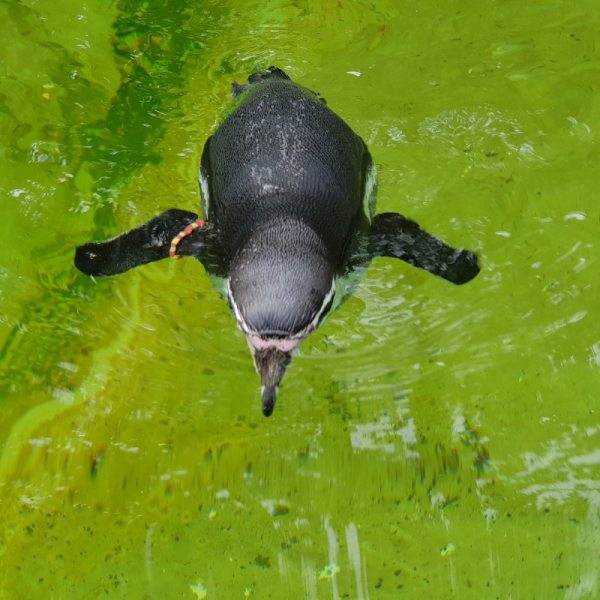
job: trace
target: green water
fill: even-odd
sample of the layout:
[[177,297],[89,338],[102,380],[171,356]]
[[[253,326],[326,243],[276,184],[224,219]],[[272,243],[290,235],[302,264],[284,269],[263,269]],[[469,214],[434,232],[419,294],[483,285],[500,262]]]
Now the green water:
[[[473,2],[322,0],[292,2],[105,0],[46,2],[2,0],[0,60],[0,599],[195,598],[354,599],[586,599],[600,596],[600,416],[599,233],[600,23],[597,2],[488,0]],[[273,418],[261,416],[258,380],[243,336],[196,260],[155,263],[115,278],[92,281],[73,268],[74,245],[118,234],[171,207],[198,210],[196,173],[203,144],[229,102],[230,83],[273,63],[322,96],[368,143],[379,170],[378,210],[402,212],[445,241],[478,251],[484,270],[471,284],[457,288],[395,260],[375,260],[358,292],[307,341],[285,377]]]

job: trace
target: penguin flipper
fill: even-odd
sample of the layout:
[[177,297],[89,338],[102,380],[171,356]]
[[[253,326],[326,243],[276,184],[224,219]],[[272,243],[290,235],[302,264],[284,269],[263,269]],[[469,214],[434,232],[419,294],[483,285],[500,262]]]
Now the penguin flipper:
[[471,251],[453,248],[420,228],[418,224],[396,213],[385,213],[375,216],[372,222],[369,243],[369,251],[372,258],[381,256],[397,258],[457,285],[461,285],[472,280],[480,271],[477,255]]
[[[110,240],[99,242],[90,242],[76,248],[75,263],[77,269],[87,275],[94,276],[107,276],[121,274],[133,268],[168,257],[171,243],[174,238],[189,225],[198,219],[198,215],[192,212],[176,209],[171,209],[154,218],[137,228],[121,234]],[[197,257],[198,248],[193,248],[188,238],[194,237],[197,242],[199,230],[195,230],[190,236],[183,238],[177,248],[177,255],[191,254]],[[209,225],[202,227],[202,235],[206,236],[213,227]]]

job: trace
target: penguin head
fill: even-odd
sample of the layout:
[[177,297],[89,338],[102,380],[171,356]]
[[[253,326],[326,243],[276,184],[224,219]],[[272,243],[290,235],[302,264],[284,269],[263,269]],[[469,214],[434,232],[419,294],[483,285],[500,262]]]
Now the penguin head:
[[335,287],[334,282],[335,267],[329,259],[326,247],[320,238],[309,226],[298,220],[287,218],[266,223],[251,234],[232,260],[228,284],[228,294],[230,306],[240,328],[245,333],[262,385],[262,398],[263,414],[270,417],[274,408],[279,384],[293,356],[304,340],[322,321],[332,306]]

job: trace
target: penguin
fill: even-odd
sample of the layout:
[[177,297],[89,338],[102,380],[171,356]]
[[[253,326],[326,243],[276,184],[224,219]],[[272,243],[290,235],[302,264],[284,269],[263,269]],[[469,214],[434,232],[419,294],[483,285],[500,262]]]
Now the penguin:
[[172,208],[132,230],[106,241],[92,241],[76,248],[75,267],[88,276],[111,276],[162,258],[190,256],[200,261],[212,279],[223,283],[223,290],[233,315],[245,337],[261,381],[262,412],[267,418],[274,410],[279,384],[295,353],[305,340],[352,291],[352,274],[364,272],[374,257],[394,257],[459,286],[473,279],[480,270],[476,253],[450,246],[421,229],[418,224],[397,213],[375,214],[377,176],[374,161],[364,141],[336,114],[318,94],[293,81],[283,70],[272,67],[249,77],[246,84],[232,83],[234,102],[223,121],[205,143],[199,167],[202,219],[193,212]]

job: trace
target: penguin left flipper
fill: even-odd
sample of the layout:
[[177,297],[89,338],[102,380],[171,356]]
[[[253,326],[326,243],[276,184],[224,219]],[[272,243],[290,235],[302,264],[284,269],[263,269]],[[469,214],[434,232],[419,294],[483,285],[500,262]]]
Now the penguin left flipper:
[[[124,233],[110,240],[99,242],[90,242],[76,248],[75,266],[86,275],[97,276],[109,276],[123,273],[133,268],[168,257],[172,241],[187,227],[198,220],[198,215],[192,212],[176,209],[171,209],[152,219],[139,227]],[[181,239],[175,252],[178,256],[189,255],[201,260],[206,244],[214,235],[212,224],[207,224]]]
[[385,213],[375,216],[372,222],[369,241],[369,252],[372,259],[379,256],[397,258],[457,285],[462,285],[472,280],[480,271],[477,255],[471,251],[453,248],[420,228],[418,224],[397,213]]

